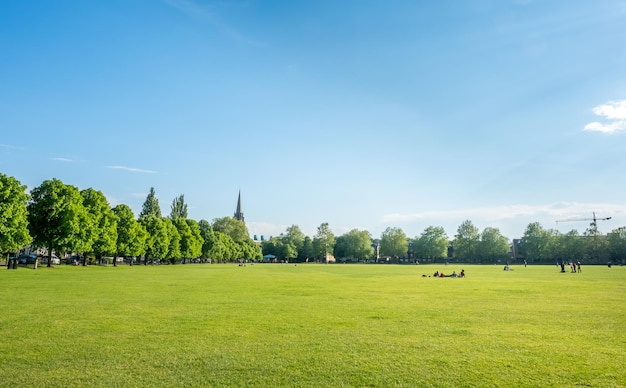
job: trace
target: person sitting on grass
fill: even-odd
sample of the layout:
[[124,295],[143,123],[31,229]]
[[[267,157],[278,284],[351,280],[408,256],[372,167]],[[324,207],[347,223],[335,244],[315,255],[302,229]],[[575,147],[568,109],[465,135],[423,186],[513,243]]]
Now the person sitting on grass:
[[459,275],[459,277],[464,278],[465,276],[465,274],[464,269],[462,269]]

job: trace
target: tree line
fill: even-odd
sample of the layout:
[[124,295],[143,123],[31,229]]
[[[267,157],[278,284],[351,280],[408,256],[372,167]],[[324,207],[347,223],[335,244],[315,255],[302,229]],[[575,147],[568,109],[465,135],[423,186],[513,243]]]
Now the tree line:
[[477,263],[523,260],[540,263],[569,260],[597,263],[608,260],[626,262],[626,227],[617,228],[605,236],[601,234],[594,223],[580,236],[576,230],[563,234],[555,230],[545,229],[538,223],[529,224],[521,239],[512,241],[500,233],[499,229],[488,227],[481,231],[469,220],[462,222],[452,240],[441,226],[428,226],[420,235],[413,238],[408,237],[401,228],[388,226],[376,240],[368,231],[355,229],[336,237],[327,223],[322,223],[313,237],[306,236],[297,225],[289,226],[286,231],[259,244],[251,239],[244,223],[232,217],[217,218],[210,222],[203,220],[197,221],[188,218],[187,207],[182,194],[173,200],[169,216],[163,217],[154,188],[150,189],[139,215],[135,217],[130,207],[124,204],[111,207],[103,193],[92,188],[80,190],[57,179],[47,180],[26,194],[26,188],[16,179],[0,173],[0,252],[7,254],[17,252],[29,244],[47,250],[50,266],[52,253],[78,253],[98,261],[109,256],[142,257],[144,263],[164,261],[174,263],[194,259],[217,261],[262,260],[264,256],[282,260],[301,262],[312,260],[326,262],[332,259],[343,262],[359,262],[375,260],[402,262],[434,262],[448,260]]
[[[103,193],[92,188],[80,190],[57,179],[46,180],[27,194],[26,188],[15,178],[0,174],[0,251],[6,254],[18,252],[28,245],[46,249],[48,256],[48,267],[53,253],[77,253],[83,257],[82,264],[86,265],[88,257],[101,262],[104,257],[143,257],[144,263],[165,261],[169,263],[175,263],[192,259],[231,261],[238,259],[259,260],[262,256],[260,247],[250,239],[245,223],[230,217],[215,218],[211,224],[207,220],[196,221],[187,217],[187,208],[183,194],[173,200],[169,217],[163,217],[154,189],[152,187],[137,218],[128,205],[122,204],[111,207]],[[115,266],[118,260],[112,260]]]

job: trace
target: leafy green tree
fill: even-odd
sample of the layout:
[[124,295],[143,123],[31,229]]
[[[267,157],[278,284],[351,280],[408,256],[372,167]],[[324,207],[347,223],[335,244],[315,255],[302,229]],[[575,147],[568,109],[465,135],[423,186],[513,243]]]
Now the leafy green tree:
[[222,232],[216,231],[213,234],[213,240],[210,249],[208,253],[208,257],[219,262],[226,261],[232,261],[237,257],[238,253],[238,249],[235,242],[230,236]]
[[308,261],[309,258],[313,258],[314,256],[313,240],[308,236],[305,236],[303,240],[303,244],[302,248],[298,253],[298,258],[302,261]]
[[250,237],[245,223],[232,217],[224,217],[220,218],[213,219],[212,227],[215,232],[221,232],[226,234],[231,237],[232,241],[240,241],[250,239]]
[[333,255],[334,253],[335,237],[332,231],[331,231],[328,223],[323,223],[317,228],[317,232],[314,237],[313,244],[315,256],[321,259],[325,262],[327,262],[329,257]]
[[92,230],[91,237],[92,242],[90,251],[85,253],[93,254],[101,264],[103,256],[114,254],[116,252],[117,234],[117,222],[116,217],[107,200],[102,192],[90,188],[80,192],[83,199],[83,205],[89,214],[91,221]]
[[626,227],[622,227],[615,229],[608,234],[607,238],[611,260],[622,263],[626,262]]
[[[128,205],[120,204],[112,209],[116,217],[117,227],[116,258],[121,255],[127,257],[131,256],[136,257],[145,253],[146,247],[146,241],[148,238],[148,234],[145,228],[140,223],[135,220],[134,214]],[[116,265],[116,259],[113,264]]]
[[91,241],[85,233],[91,229],[87,212],[84,208],[82,198],[79,191],[75,186],[67,185],[55,178],[51,180],[47,180],[31,191],[31,202],[27,205],[29,228],[33,241],[36,246],[47,248],[49,257],[48,266],[51,265],[51,252],[82,252],[89,251]]
[[169,244],[167,254],[165,258],[169,260],[173,265],[182,258],[181,247],[181,237],[176,227],[170,218],[163,218],[167,231],[169,238]]
[[334,252],[337,257],[356,261],[363,259],[371,258],[374,253],[374,249],[372,246],[372,241],[370,233],[367,231],[361,231],[357,229],[354,229],[336,238],[336,240]]
[[509,239],[501,234],[498,228],[487,227],[482,231],[480,241],[477,248],[477,255],[479,259],[488,261],[489,262],[495,262],[500,259],[507,260],[510,255],[510,243]]
[[165,221],[160,217],[151,214],[140,218],[139,221],[144,227],[148,233],[148,237],[146,243],[146,259],[144,263],[147,264],[149,259],[162,259],[166,258],[168,251],[170,239]]
[[545,261],[554,258],[550,251],[550,246],[552,243],[552,237],[551,233],[543,228],[540,223],[535,222],[528,225],[520,242],[520,252],[529,262],[534,261]]
[[478,253],[478,247],[480,240],[480,234],[478,228],[474,226],[472,222],[466,219],[458,228],[453,245],[453,257],[463,260],[472,260],[476,261]]
[[19,251],[23,247],[30,243],[32,240],[28,230],[28,220],[26,203],[29,199],[29,195],[25,191],[27,187],[23,185],[16,179],[0,173],[0,253],[6,253]]
[[202,253],[202,238],[200,234],[200,229],[198,224],[196,221],[182,218],[181,216],[172,220],[180,236],[180,244],[181,256],[185,259],[194,259],[200,257]]
[[591,262],[596,264],[600,263],[602,259],[609,256],[609,250],[608,241],[604,235],[599,231],[595,222],[590,224],[590,226],[584,233],[587,249],[588,257],[590,258]]
[[564,234],[558,236],[559,244],[560,249],[556,257],[569,261],[584,261],[586,256],[585,251],[585,243],[584,239],[579,234],[577,230],[572,230]]
[[432,260],[441,259],[447,257],[449,243],[449,239],[443,227],[428,226],[420,235],[414,239],[413,250],[417,258]]
[[262,254],[260,246],[253,241],[249,239],[248,240],[244,240],[237,243],[240,249],[241,258],[248,260],[262,260]]
[[188,215],[187,205],[184,200],[184,195],[182,194],[173,200],[171,207],[170,219],[174,220],[180,218],[186,219]]
[[406,234],[399,228],[393,227],[389,227],[381,234],[380,245],[380,252],[382,256],[386,256],[398,258],[406,257],[408,252],[408,240]]
[[286,233],[282,237],[283,241],[292,244],[295,248],[298,253],[302,249],[305,235],[297,225],[292,225],[286,229]]
[[200,220],[199,222],[200,234],[203,240],[202,251],[202,258],[206,259],[209,258],[209,253],[212,243],[214,239],[214,235],[212,227],[210,223],[206,220]]
[[145,217],[149,215],[153,215],[159,218],[162,218],[162,215],[158,200],[155,193],[154,187],[151,187],[148,195],[143,205],[142,210],[139,215],[139,219]]

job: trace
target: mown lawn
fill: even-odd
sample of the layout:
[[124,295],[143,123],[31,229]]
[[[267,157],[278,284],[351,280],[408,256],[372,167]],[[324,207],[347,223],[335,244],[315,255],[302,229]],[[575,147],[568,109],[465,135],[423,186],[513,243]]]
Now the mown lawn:
[[[507,273],[499,266],[445,266],[262,264],[248,266],[195,264],[170,266],[73,267],[0,269],[0,354],[4,362],[0,372],[0,386],[109,386],[261,386],[320,387],[353,386],[406,387],[423,386],[508,387],[567,386],[626,387],[626,267],[586,266],[581,274],[561,273],[556,266],[515,266]],[[464,279],[421,277],[437,270],[457,273],[464,267],[468,276]]]

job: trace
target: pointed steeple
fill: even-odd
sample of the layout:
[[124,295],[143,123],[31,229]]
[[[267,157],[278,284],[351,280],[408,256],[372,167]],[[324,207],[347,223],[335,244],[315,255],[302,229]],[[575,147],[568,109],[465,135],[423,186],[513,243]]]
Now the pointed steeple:
[[244,215],[242,211],[241,200],[241,192],[239,191],[238,199],[237,204],[236,210],[234,214],[234,218],[243,222],[245,222],[244,219]]

